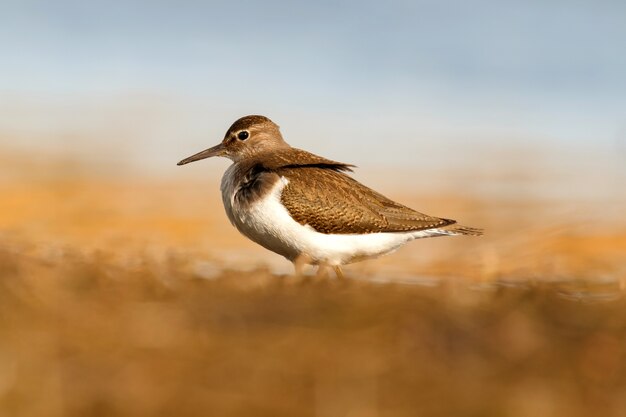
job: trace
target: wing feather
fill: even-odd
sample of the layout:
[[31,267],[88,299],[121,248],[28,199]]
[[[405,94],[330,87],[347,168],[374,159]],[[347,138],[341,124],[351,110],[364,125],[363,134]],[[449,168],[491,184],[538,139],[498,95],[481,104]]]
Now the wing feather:
[[328,234],[333,233],[342,234],[417,231],[445,226],[456,223],[452,220],[429,216],[402,205],[365,186],[342,172],[316,167],[299,166],[279,169],[277,174],[285,177],[290,181],[282,191],[281,200],[294,219],[302,224],[307,224],[317,231]]
[[258,184],[264,179],[270,179],[265,173],[270,173],[286,177],[289,181],[281,195],[281,201],[295,220],[301,224],[310,226],[318,232],[329,234],[349,234],[416,231],[442,227],[456,223],[456,221],[426,215],[396,202],[356,181],[345,172],[351,172],[354,165],[334,161],[294,148],[289,148],[262,155],[241,164],[240,170],[250,189],[266,189]]

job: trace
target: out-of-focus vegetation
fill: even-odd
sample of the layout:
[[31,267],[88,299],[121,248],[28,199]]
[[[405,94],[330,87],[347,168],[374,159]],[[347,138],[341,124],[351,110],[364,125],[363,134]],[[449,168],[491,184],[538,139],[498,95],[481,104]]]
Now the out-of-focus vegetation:
[[185,269],[183,261],[171,259],[165,273],[142,257],[133,267],[121,268],[108,262],[105,254],[57,253],[53,260],[36,259],[3,247],[0,260],[0,413],[9,416],[189,416],[206,415],[239,416],[261,415],[274,416],[412,416],[416,415],[445,416],[622,416],[626,415],[626,301],[615,284],[564,283],[476,284],[445,278],[435,285],[378,284],[352,279],[347,281],[304,279],[273,275],[265,269],[243,272],[223,271],[209,280]]

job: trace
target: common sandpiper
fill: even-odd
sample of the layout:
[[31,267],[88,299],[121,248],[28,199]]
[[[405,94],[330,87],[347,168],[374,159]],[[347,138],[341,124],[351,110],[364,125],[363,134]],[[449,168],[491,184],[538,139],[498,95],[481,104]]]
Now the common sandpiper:
[[328,267],[333,267],[338,277],[343,277],[340,266],[391,252],[408,242],[419,238],[460,235],[481,235],[483,230],[458,225],[455,220],[429,216],[398,203],[367,187],[348,175],[354,165],[334,161],[291,146],[284,140],[277,125],[265,116],[249,115],[236,120],[227,131],[221,143],[180,161],[180,165],[215,156],[228,157],[233,163],[226,171],[221,182],[221,193],[226,213],[231,223],[244,235],[253,241],[293,262],[298,273],[304,264],[319,265],[318,273]]

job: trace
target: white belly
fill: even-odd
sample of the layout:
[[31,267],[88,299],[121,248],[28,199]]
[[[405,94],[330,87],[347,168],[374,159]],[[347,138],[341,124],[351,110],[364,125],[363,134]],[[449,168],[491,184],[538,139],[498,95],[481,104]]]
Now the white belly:
[[234,197],[237,190],[232,182],[230,167],[226,172],[222,181],[222,196],[228,217],[240,232],[258,244],[293,261],[300,255],[305,255],[313,264],[341,265],[368,258],[375,257],[391,252],[410,240],[448,233],[435,229],[421,231],[392,233],[346,234],[326,234],[318,232],[308,225],[302,225],[294,220],[280,201],[281,192],[289,181],[282,176],[267,196],[244,208],[237,204]]

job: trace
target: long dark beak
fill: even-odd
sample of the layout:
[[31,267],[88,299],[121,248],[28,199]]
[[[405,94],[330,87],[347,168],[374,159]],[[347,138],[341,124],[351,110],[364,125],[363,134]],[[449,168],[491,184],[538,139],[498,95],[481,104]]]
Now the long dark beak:
[[224,155],[225,147],[221,142],[220,144],[195,154],[178,162],[177,165],[184,165],[188,163],[200,160],[211,157]]

